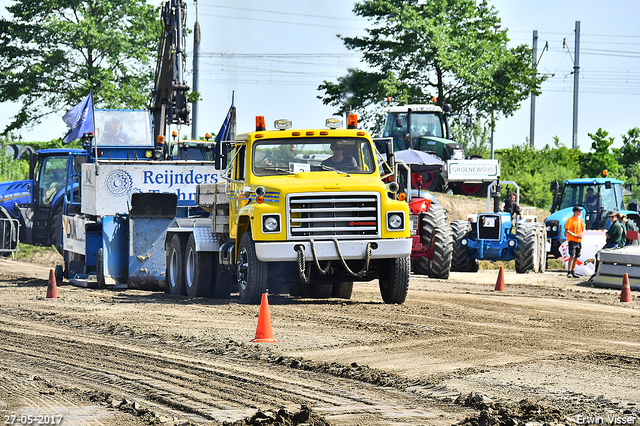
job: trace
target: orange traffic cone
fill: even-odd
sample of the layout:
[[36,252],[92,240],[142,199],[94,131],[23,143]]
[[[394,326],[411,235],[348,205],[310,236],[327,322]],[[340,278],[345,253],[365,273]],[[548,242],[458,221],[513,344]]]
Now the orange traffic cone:
[[52,268],[50,271],[48,285],[46,297],[46,299],[57,299],[58,297],[57,287],[56,282],[54,271]]
[[628,275],[626,272],[623,277],[623,281],[621,291],[620,301],[625,303],[633,301],[632,300],[632,298],[630,290],[630,285]]
[[255,338],[250,341],[252,342],[277,343],[273,335],[269,307],[266,293],[262,297],[260,308],[256,334]]
[[505,291],[504,273],[504,269],[502,265],[499,270],[498,276],[495,288],[494,292],[495,291]]

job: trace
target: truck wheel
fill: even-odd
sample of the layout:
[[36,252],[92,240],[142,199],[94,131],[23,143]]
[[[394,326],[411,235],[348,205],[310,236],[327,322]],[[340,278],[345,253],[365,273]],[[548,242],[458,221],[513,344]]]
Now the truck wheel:
[[184,279],[187,295],[190,297],[204,297],[208,295],[210,288],[210,278],[212,274],[213,256],[213,252],[197,252],[194,234],[191,234],[186,246],[184,266]]
[[539,254],[539,264],[538,273],[544,273],[546,269],[547,257],[546,246],[547,236],[546,231],[546,227],[543,223],[539,223],[538,228],[540,237]]
[[451,227],[453,234],[453,242],[452,257],[451,270],[459,272],[478,272],[478,264],[477,260],[469,257],[468,254],[467,247],[459,243],[463,238],[468,237],[471,231],[471,224],[467,221],[459,220],[451,222]]
[[166,270],[165,293],[173,295],[186,295],[186,291],[184,287],[184,279],[183,264],[185,248],[186,244],[183,243],[177,234],[172,237],[166,253]]
[[54,275],[56,280],[56,284],[58,285],[62,284],[62,283],[64,279],[64,269],[62,265],[56,265],[54,272]]
[[434,255],[432,260],[428,260],[428,276],[431,278],[448,279],[451,270],[453,246],[453,232],[450,227],[445,225],[443,226],[437,226],[433,232],[433,243]]
[[266,292],[268,281],[268,269],[266,264],[258,259],[256,255],[255,245],[250,232],[246,232],[242,238],[238,249],[237,270],[237,278],[240,297],[240,302],[248,304],[256,304],[260,303],[262,295]]
[[516,233],[516,246],[514,255],[515,259],[515,267],[517,273],[524,273],[535,270],[537,266],[536,263],[538,260],[537,256],[538,246],[538,242],[535,224],[527,223],[522,223],[517,226]]
[[350,299],[352,295],[353,287],[353,281],[341,282],[343,283],[334,284],[332,290],[331,297],[343,299]]
[[98,288],[104,288],[106,285],[104,270],[104,255],[103,248],[100,248],[97,253],[96,271],[97,281]]
[[50,227],[50,236],[52,245],[54,246],[61,255],[63,255],[62,238],[62,209],[60,206],[52,215]]
[[410,275],[410,256],[398,258],[390,259],[386,265],[382,264],[379,279],[379,287],[383,301],[387,304],[402,304],[405,300],[407,295]]
[[210,297],[216,299],[227,299],[230,297],[231,289],[235,275],[228,271],[228,266],[220,264],[218,259],[216,259],[214,254],[213,265],[214,263],[214,281],[211,285]]

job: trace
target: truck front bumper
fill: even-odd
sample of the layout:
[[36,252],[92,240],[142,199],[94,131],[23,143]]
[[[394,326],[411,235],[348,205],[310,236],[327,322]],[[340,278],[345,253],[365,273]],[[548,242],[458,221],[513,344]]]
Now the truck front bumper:
[[[399,239],[377,239],[368,241],[360,240],[338,240],[340,252],[345,260],[364,260],[366,253],[367,243],[371,243],[372,247],[371,259],[385,259],[405,257],[411,255],[412,241],[409,237]],[[256,242],[255,246],[257,258],[263,262],[296,261],[298,256],[296,246],[302,246],[304,250],[305,262],[314,260],[310,241],[287,241],[285,242]],[[318,260],[340,260],[334,241],[321,240],[323,241],[314,241],[315,252]]]

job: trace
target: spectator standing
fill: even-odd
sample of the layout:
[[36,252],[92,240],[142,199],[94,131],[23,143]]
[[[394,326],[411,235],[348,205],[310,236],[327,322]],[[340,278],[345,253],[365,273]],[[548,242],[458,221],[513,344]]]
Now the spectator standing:
[[581,207],[575,206],[573,209],[573,215],[566,221],[564,230],[568,243],[569,259],[567,277],[570,278],[578,278],[575,272],[578,257],[581,255],[581,241],[584,235],[585,225],[581,217],[582,211]]

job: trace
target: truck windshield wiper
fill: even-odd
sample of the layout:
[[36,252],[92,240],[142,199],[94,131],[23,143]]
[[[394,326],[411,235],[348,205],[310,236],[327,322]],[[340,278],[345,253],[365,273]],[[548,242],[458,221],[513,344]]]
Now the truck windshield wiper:
[[321,166],[324,170],[331,171],[335,171],[335,172],[343,174],[348,177],[352,176],[350,174],[344,171],[339,170],[335,168],[330,167],[325,165],[321,165]]
[[265,167],[262,169],[266,170],[270,170],[278,172],[282,172],[288,174],[294,174],[293,172],[288,169],[281,168],[277,167]]

